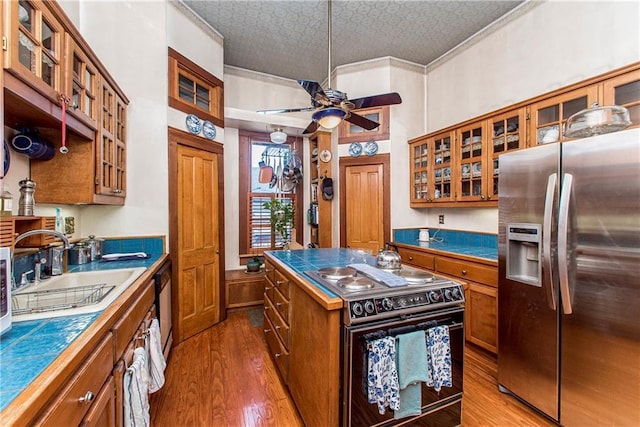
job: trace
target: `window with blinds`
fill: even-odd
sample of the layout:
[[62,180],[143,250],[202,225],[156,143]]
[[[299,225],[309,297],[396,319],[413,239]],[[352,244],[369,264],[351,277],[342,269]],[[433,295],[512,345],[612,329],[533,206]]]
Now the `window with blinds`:
[[[277,248],[281,248],[283,244],[282,236],[275,232],[271,224],[271,219],[270,210],[264,207],[264,203],[268,202],[276,197],[282,198],[290,203],[295,203],[295,195],[291,194],[285,195],[278,195],[274,194],[270,195],[261,193],[248,193],[248,199],[249,213],[248,218],[249,222],[248,229],[248,235],[249,239],[248,246],[251,253],[261,253],[262,251]],[[290,237],[292,227],[289,227],[287,231]]]
[[[273,230],[270,210],[264,207],[265,203],[277,197],[286,200],[290,203],[295,205],[295,193],[283,193],[279,188],[276,175],[288,161],[293,152],[291,146],[287,144],[278,145],[257,140],[252,140],[250,146],[250,183],[246,201],[247,205],[247,224],[246,243],[247,253],[253,254],[260,253],[266,250],[281,248],[283,245],[282,236]],[[289,237],[292,231],[288,229]]]

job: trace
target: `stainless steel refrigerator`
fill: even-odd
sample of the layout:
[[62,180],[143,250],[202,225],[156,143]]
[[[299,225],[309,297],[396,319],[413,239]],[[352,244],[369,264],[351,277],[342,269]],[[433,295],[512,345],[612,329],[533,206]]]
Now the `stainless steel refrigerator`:
[[573,141],[543,145],[499,156],[499,218],[498,381],[501,391],[511,393],[564,426],[640,426],[640,129],[632,129]]

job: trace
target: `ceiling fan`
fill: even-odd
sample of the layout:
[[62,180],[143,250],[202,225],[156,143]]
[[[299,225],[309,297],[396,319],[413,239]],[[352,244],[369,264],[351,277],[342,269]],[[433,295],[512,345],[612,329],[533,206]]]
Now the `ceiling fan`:
[[[301,87],[308,92],[311,98],[311,107],[288,108],[269,110],[259,110],[258,113],[267,114],[313,111],[312,121],[301,134],[307,134],[315,132],[319,126],[328,129],[334,129],[343,119],[367,130],[372,130],[378,127],[379,123],[351,111],[358,109],[397,104],[402,102],[400,95],[395,92],[370,96],[349,100],[346,93],[329,88],[323,89],[319,82],[309,80],[296,80]],[[332,7],[331,0],[328,0],[328,72],[327,83],[331,86],[331,14]]]

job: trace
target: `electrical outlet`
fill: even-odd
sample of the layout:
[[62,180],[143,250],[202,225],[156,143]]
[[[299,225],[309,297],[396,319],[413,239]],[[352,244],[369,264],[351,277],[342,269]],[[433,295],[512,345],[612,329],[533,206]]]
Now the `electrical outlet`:
[[444,224],[444,214],[440,214],[438,217],[439,224]]

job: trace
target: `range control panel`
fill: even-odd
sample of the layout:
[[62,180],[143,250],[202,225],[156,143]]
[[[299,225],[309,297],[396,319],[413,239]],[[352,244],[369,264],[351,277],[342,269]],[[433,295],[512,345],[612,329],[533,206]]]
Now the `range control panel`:
[[455,285],[436,287],[418,292],[394,295],[356,299],[348,301],[348,314],[349,318],[345,320],[350,324],[358,323],[411,313],[431,311],[436,309],[464,303],[464,293],[461,285]]

